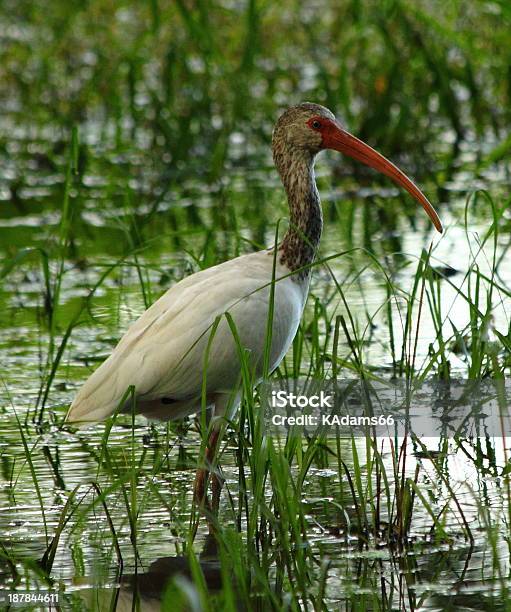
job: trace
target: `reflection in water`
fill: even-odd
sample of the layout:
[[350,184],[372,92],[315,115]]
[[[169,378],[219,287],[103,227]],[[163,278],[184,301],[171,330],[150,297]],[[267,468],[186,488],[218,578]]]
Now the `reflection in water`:
[[[195,587],[189,557],[184,556],[160,557],[152,562],[146,571],[131,575],[123,575],[117,588],[86,589],[79,591],[79,595],[86,604],[88,610],[101,612],[112,609],[121,612],[138,609],[142,612],[160,611],[163,597],[172,603],[172,609],[177,612],[202,609],[199,593]],[[221,589],[222,583],[220,563],[217,557],[217,544],[213,537],[208,536],[205,540],[202,552],[198,561],[205,585],[210,595]]]
[[[369,552],[358,558],[351,558],[352,572],[348,580],[343,574],[343,566],[332,563],[328,572],[328,583],[349,591],[380,592],[381,601],[400,602],[393,609],[416,611],[422,610],[463,611],[498,611],[507,609],[499,594],[500,583],[493,576],[492,568],[488,565],[484,546],[459,546],[428,553],[426,547],[420,555],[404,551],[392,557],[390,567],[386,568],[381,554],[377,551]],[[153,562],[145,572],[122,577],[119,585],[115,588],[82,589],[77,593],[90,611],[115,610],[119,612],[130,611],[137,605],[142,612],[160,611],[163,601],[173,604],[172,610],[202,610],[200,596],[194,585],[189,559],[183,556],[159,558]],[[206,539],[199,563],[209,598],[222,588],[220,561],[215,556],[216,546],[212,538]],[[380,575],[385,578],[381,583],[367,584],[363,576]],[[334,598],[331,605],[339,606],[343,599]],[[352,576],[358,576],[358,587],[353,583]],[[374,609],[369,605],[365,610]]]

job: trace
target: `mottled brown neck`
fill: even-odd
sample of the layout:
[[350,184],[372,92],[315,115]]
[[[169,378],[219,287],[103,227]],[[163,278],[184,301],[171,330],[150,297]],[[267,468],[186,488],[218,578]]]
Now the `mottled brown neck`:
[[[308,151],[301,149],[288,151],[283,147],[274,146],[274,161],[287,193],[290,212],[290,225],[279,248],[280,262],[293,271],[308,265],[314,260],[322,231],[323,221],[319,195],[316,185],[314,173],[314,155]],[[300,278],[306,278],[310,273],[310,266],[298,273]]]

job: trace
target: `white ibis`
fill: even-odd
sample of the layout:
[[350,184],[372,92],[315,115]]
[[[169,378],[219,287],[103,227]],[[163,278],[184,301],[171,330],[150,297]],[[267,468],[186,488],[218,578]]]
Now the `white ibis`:
[[[202,396],[215,416],[221,416],[230,404],[239,405],[240,369],[239,344],[248,351],[249,363],[256,381],[262,378],[272,283],[274,288],[271,342],[267,366],[270,373],[278,366],[289,348],[297,331],[307,297],[312,263],[315,258],[322,230],[322,213],[314,173],[314,162],[317,154],[326,148],[336,150],[381,172],[409,192],[424,208],[438,231],[443,232],[440,219],[425,195],[401,170],[369,146],[346,131],[327,108],[316,104],[304,103],[284,111],[278,120],[273,133],[272,145],[274,161],[287,194],[290,213],[290,224],[276,254],[272,248],[241,256],[189,276],[172,287],[161,297],[129,328],[112,353],[88,379],[75,397],[67,416],[67,422],[93,422],[105,419],[116,411],[130,386],[134,386],[137,411],[151,418],[174,419],[200,411]],[[195,486],[196,499],[205,500],[206,467],[197,471]],[[218,440],[219,425],[211,429],[206,455],[206,466],[212,460]],[[227,318],[223,315],[229,312],[240,340],[237,345]]]

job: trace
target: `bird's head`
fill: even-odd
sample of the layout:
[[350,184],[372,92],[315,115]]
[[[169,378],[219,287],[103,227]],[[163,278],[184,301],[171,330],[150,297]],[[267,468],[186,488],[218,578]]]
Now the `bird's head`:
[[312,103],[303,103],[286,110],[279,118],[274,129],[272,143],[275,160],[279,159],[279,164],[288,156],[297,155],[313,158],[316,154],[325,149],[336,150],[376,170],[392,179],[395,183],[407,190],[423,207],[440,234],[443,230],[442,224],[433,206],[419,188],[395,165],[368,145],[345,130],[338,121],[330,110],[320,105]]

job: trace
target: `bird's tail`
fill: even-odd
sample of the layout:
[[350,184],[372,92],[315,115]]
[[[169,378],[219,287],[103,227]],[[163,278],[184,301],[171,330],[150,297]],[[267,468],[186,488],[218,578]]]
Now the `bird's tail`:
[[65,422],[81,427],[104,420],[115,413],[121,403],[129,394],[127,389],[121,389],[117,383],[116,376],[108,372],[107,360],[88,378],[75,397],[65,418]]

